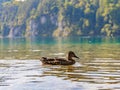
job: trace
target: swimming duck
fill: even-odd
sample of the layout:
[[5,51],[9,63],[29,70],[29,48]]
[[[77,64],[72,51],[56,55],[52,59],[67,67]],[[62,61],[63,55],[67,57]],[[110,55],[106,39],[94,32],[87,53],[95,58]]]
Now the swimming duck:
[[42,56],[41,61],[43,64],[56,65],[71,65],[75,64],[75,60],[73,60],[73,57],[78,58],[80,57],[77,57],[73,51],[69,51],[68,54],[68,55],[67,59],[61,58],[51,58],[43,57]]

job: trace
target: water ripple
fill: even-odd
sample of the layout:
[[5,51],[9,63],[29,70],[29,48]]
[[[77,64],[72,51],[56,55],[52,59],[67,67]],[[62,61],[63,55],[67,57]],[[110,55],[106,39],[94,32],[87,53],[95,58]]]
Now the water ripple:
[[[56,66],[46,65],[42,65],[40,61],[38,60],[0,60],[0,89],[3,90],[3,89],[10,90],[20,90],[27,89],[31,90],[30,88],[46,90],[46,89],[51,87],[51,85],[54,86],[50,89],[47,90],[55,90],[59,87],[60,88],[59,90],[73,89],[74,90],[78,89],[79,90],[80,88],[83,90],[88,90],[109,89],[120,89],[120,85],[119,87],[120,81],[120,70],[119,68],[120,64],[119,60],[108,59],[108,58],[104,60],[99,58],[99,60],[97,59],[95,59],[90,62],[86,61],[87,62],[81,62],[81,64],[77,62],[75,65],[71,66],[62,66],[58,65]],[[66,86],[66,88],[61,88],[64,86]]]

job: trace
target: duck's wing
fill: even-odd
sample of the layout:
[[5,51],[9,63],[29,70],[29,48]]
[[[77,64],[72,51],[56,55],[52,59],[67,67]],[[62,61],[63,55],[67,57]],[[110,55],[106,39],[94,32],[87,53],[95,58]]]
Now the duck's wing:
[[56,65],[71,65],[75,63],[72,61],[67,60],[64,58],[44,58],[46,57],[42,58],[42,60],[41,60],[43,64],[47,64]]
[[57,65],[58,63],[58,61],[54,58],[49,58],[43,57],[42,56],[41,61],[43,64],[48,64]]
[[60,66],[61,65],[73,65],[75,62],[75,60],[68,60],[65,58],[56,58],[56,62],[58,62]]
[[50,58],[42,57],[41,61],[42,61],[43,64],[47,64],[56,65],[61,65],[67,62],[68,61],[62,58]]
[[63,62],[67,62],[66,61],[65,59],[55,58],[50,58],[46,60],[47,65],[48,64],[57,65],[62,65]]

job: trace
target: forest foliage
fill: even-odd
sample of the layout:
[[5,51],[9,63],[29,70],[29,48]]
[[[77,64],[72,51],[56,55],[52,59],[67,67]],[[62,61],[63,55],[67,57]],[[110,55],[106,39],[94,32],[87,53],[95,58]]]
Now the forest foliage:
[[23,1],[9,0],[4,0],[0,1],[0,36],[3,37],[9,37],[14,36],[12,37],[31,36],[38,36],[45,37],[50,36],[57,37],[76,36],[119,36],[120,34],[120,0],[26,0],[22,2]]

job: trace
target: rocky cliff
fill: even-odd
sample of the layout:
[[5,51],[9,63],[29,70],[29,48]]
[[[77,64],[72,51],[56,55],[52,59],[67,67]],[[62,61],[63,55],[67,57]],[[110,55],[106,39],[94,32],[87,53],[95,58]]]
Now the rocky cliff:
[[50,37],[57,37],[76,36],[119,36],[120,34],[120,18],[119,20],[120,12],[120,1],[118,0],[27,0],[23,1],[9,0],[4,0],[0,1],[0,37],[18,37],[31,36]]

